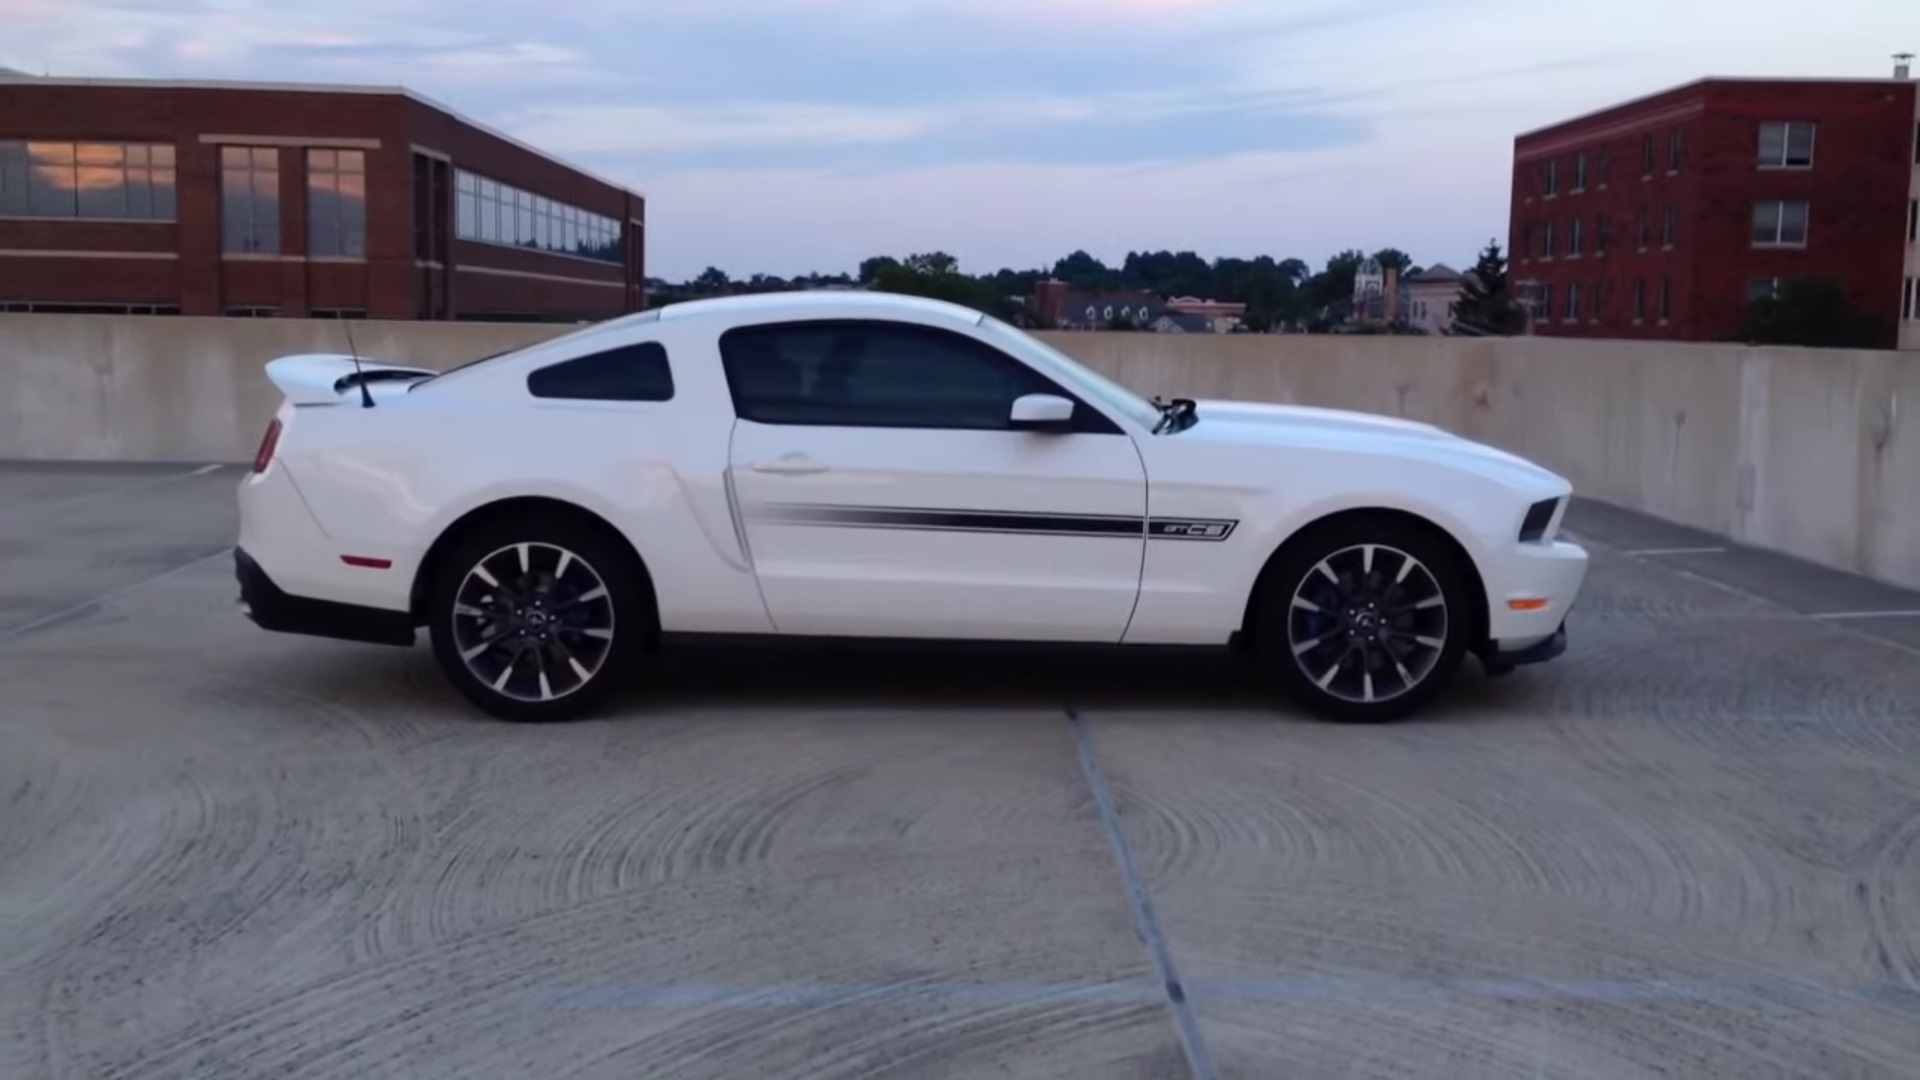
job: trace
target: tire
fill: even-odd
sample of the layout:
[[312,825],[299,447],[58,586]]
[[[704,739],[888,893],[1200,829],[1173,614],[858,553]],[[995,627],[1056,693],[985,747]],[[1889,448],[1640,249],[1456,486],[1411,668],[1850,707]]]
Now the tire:
[[426,609],[433,652],[445,676],[462,695],[490,715],[513,722],[558,722],[583,717],[604,703],[629,671],[653,631],[650,599],[634,554],[602,528],[562,516],[487,520],[457,539],[432,567]]
[[1262,582],[1254,643],[1259,661],[1306,710],[1332,721],[1372,724],[1399,719],[1422,707],[1450,683],[1460,667],[1477,621],[1469,608],[1473,591],[1455,549],[1430,529],[1382,517],[1355,517],[1316,526],[1289,542]]

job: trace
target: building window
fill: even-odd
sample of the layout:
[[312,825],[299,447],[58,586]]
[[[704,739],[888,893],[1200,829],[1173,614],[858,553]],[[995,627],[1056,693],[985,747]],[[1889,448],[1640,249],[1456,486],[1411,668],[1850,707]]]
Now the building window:
[[1914,161],[1916,165],[1920,165],[1920,123],[1916,123],[1914,147]]
[[1575,156],[1573,173],[1572,190],[1576,192],[1583,191],[1587,185],[1587,155],[1583,152]]
[[276,254],[280,253],[279,149],[266,147],[225,146],[221,148],[222,186],[222,225],[223,251],[232,254]]
[[1595,250],[1597,255],[1604,256],[1607,252],[1610,241],[1610,230],[1611,222],[1609,217],[1601,216],[1596,218],[1595,225]]
[[1606,188],[1610,180],[1611,166],[1611,151],[1601,151],[1598,158],[1598,185],[1602,188]]
[[1808,122],[1763,122],[1759,126],[1758,165],[1762,168],[1809,168],[1813,162],[1815,135],[1815,124]]
[[1920,242],[1920,199],[1910,200],[1907,233],[1909,242]]
[[0,141],[0,217],[63,218],[101,220],[170,221],[176,218],[175,151],[173,145],[136,143],[67,143]]
[[478,179],[473,173],[459,172],[456,176],[456,234],[464,239],[477,237],[479,216],[478,205]]
[[1581,287],[1578,282],[1568,282],[1567,287],[1567,300],[1564,318],[1565,322],[1577,322],[1580,315]]
[[1749,304],[1773,298],[1777,295],[1780,282],[1780,278],[1760,278],[1749,281]]
[[1676,245],[1677,239],[1677,207],[1670,203],[1665,205],[1663,212],[1662,241],[1663,247],[1670,248]]
[[1753,242],[1755,247],[1802,247],[1806,245],[1810,212],[1808,203],[1804,201],[1775,201],[1755,202],[1753,216]]
[[1539,308],[1539,318],[1543,321],[1552,321],[1554,309],[1554,297],[1555,291],[1551,283],[1543,282],[1538,286]]
[[1635,280],[1632,302],[1632,317],[1636,323],[1644,320],[1646,309],[1646,281],[1643,277]]
[[621,224],[617,220],[461,170],[455,171],[458,206],[456,217],[457,234],[460,239],[511,246],[617,264],[625,262]]
[[1685,147],[1685,131],[1677,130],[1671,134],[1669,149],[1669,173],[1677,173],[1682,169]]
[[1920,321],[1920,278],[1909,277],[1905,280],[1904,287],[1903,318],[1907,321]]
[[1650,214],[1648,208],[1643,206],[1638,210],[1637,227],[1637,246],[1639,250],[1644,251],[1648,248],[1650,241]]
[[1543,259],[1552,259],[1556,253],[1555,223],[1550,220],[1543,223],[1543,241],[1541,250]]
[[1557,160],[1547,162],[1546,175],[1546,185],[1545,194],[1549,197],[1556,196],[1558,189],[1558,179]]
[[1659,285],[1659,317],[1662,322],[1669,320],[1672,315],[1672,294],[1670,276],[1662,275]]
[[1605,284],[1602,280],[1597,279],[1591,282],[1591,287],[1588,299],[1589,318],[1592,323],[1598,324],[1602,317],[1602,307],[1606,297]]
[[228,317],[259,318],[271,318],[278,317],[280,309],[274,306],[231,306],[224,309],[224,314]]
[[366,193],[365,154],[358,150],[313,149],[307,152],[307,162],[309,254],[313,256],[366,257]]
[[1642,158],[1642,178],[1649,178],[1653,175],[1655,162],[1655,138],[1651,133],[1643,137]]
[[1580,257],[1584,251],[1584,220],[1577,217],[1572,219],[1570,223],[1568,253],[1569,257]]

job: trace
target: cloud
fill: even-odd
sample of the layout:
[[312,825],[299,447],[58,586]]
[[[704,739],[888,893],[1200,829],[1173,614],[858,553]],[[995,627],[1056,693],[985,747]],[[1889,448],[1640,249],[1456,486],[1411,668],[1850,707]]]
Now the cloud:
[[648,192],[650,268],[675,277],[714,263],[736,273],[844,268],[874,252],[946,247],[974,268],[1047,262],[1075,246],[1115,259],[1131,248],[1167,246],[1213,253],[1297,255],[1316,262],[1338,248],[1400,246],[1422,260],[1463,264],[1487,237],[1504,233],[1513,134],[1706,74],[1886,75],[1886,28],[1910,22],[1911,0],[1831,0],[1813,22],[1796,0],[1608,0],[1605,19],[1580,5],[1532,0],[709,0],[684,5],[655,0],[333,0],[317,8],[276,0],[0,0],[0,65],[67,75],[402,83],[521,138]]

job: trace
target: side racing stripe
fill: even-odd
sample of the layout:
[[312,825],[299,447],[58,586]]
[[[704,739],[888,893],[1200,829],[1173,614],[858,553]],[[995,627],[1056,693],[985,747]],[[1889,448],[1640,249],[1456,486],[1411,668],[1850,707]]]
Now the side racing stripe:
[[848,507],[811,504],[761,504],[745,508],[748,521],[782,525],[915,531],[964,532],[1024,535],[1135,538],[1143,535],[1152,539],[1217,542],[1226,540],[1238,525],[1236,520],[1160,517],[1145,519],[1124,515],[1055,514],[1039,512],[887,507]]

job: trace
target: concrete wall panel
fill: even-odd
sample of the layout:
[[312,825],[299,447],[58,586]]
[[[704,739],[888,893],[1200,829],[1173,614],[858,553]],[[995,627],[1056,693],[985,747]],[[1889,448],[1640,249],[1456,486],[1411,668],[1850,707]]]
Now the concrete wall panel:
[[[1920,355],[1665,343],[1514,339],[1416,339],[1354,336],[1195,336],[1124,333],[1044,334],[1060,349],[1143,393],[1354,408],[1429,422],[1534,459],[1569,476],[1581,493],[1831,565],[1920,588]],[[278,399],[261,368],[275,356],[308,351],[345,352],[345,327],[331,320],[0,315],[0,458],[247,461]],[[354,339],[366,357],[437,368],[567,331],[555,325],[354,322]]]

